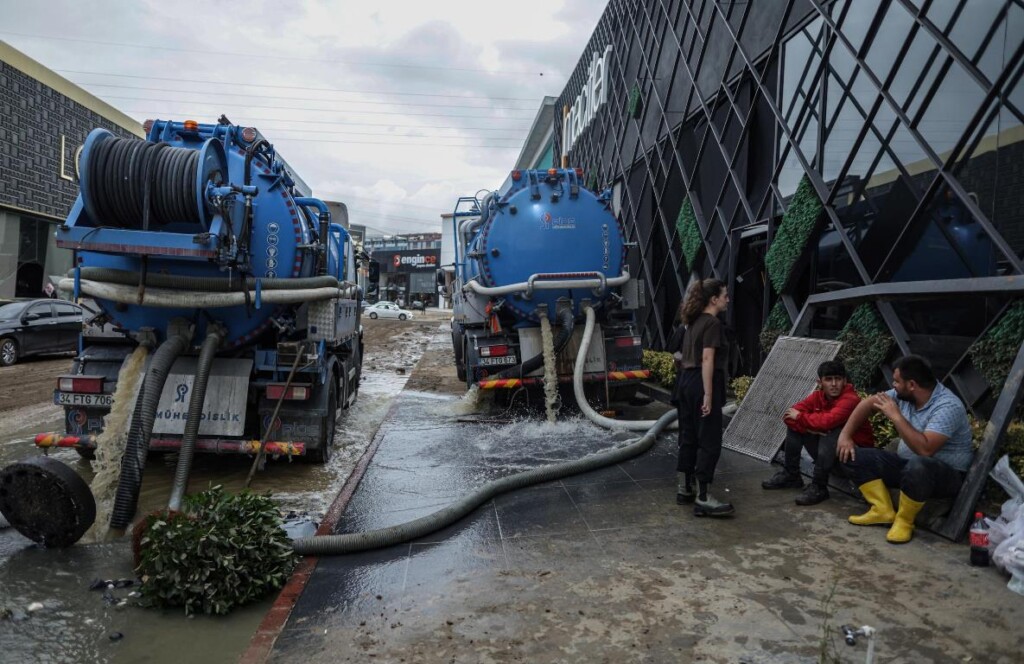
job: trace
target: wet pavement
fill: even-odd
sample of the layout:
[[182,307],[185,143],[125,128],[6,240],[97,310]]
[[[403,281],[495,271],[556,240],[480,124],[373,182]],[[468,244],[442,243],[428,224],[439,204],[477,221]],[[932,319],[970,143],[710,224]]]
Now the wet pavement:
[[[223,617],[185,617],[181,611],[146,609],[104,601],[103,592],[87,589],[94,579],[134,578],[129,547],[125,541],[104,544],[78,545],[66,550],[43,550],[10,528],[0,528],[0,610],[9,609],[16,620],[0,619],[0,660],[54,662],[236,662],[272,603],[273,596]],[[354,468],[430,340],[437,334],[438,321],[400,326],[390,321],[367,321],[367,334],[390,333],[385,342],[368,343],[358,401],[339,420],[334,455],[325,466],[281,460],[269,463],[265,471],[257,474],[252,487],[255,491],[271,491],[282,511],[297,511],[318,522]],[[62,409],[49,403],[36,404],[0,412],[0,466],[40,454],[31,441],[36,432],[58,429],[62,424]],[[251,457],[197,455],[190,482],[192,492],[220,483],[232,492],[242,488],[251,463]],[[175,469],[176,456],[150,456],[140,497],[140,514],[166,505]],[[90,482],[92,468],[72,449],[52,452]],[[117,601],[127,598],[130,588],[111,592]],[[29,614],[27,607],[39,602],[43,607]],[[124,634],[121,640],[110,641],[110,633]]]
[[[849,648],[835,631],[844,623],[878,628],[878,660],[894,662],[1021,662],[1024,599],[1005,589],[1006,580],[993,569],[968,566],[968,548],[923,532],[902,548],[884,542],[885,529],[849,526],[845,516],[861,510],[861,503],[842,495],[812,509],[793,506],[794,491],[763,492],[759,483],[775,470],[754,459],[726,451],[720,463],[714,490],[737,505],[737,516],[726,520],[696,519],[689,508],[675,505],[675,440],[667,434],[644,456],[609,468],[499,496],[459,523],[417,541],[377,551],[321,559],[269,655],[272,662],[750,662],[864,661],[864,644]],[[379,448],[335,531],[348,532],[394,525],[428,514],[494,477],[608,449],[625,439],[581,421],[491,423],[456,421],[456,397],[406,391],[379,431]],[[483,420],[501,419],[501,412],[489,411]],[[441,342],[426,352],[444,352]]]

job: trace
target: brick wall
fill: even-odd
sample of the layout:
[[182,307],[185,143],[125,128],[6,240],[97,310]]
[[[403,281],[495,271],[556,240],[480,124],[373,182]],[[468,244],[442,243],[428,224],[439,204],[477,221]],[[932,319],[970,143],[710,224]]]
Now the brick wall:
[[[134,137],[131,133],[4,62],[0,62],[0,206],[8,205],[40,214],[61,218],[66,217],[78,194],[78,186],[74,163],[76,151],[93,128],[102,127],[121,137]],[[61,179],[61,136],[65,138],[64,153],[64,171],[72,180]]]

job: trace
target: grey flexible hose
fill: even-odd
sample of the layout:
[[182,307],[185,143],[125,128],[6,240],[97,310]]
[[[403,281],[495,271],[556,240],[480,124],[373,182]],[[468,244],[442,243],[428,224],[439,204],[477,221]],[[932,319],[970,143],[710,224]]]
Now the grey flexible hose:
[[124,529],[129,525],[136,512],[140,487],[159,400],[170,369],[176,359],[188,347],[191,333],[182,332],[170,336],[155,352],[138,398],[121,464],[121,472],[110,522],[111,528]]
[[[631,444],[587,457],[527,471],[492,481],[447,507],[424,517],[391,527],[358,533],[319,536],[296,539],[293,543],[294,551],[301,555],[337,555],[381,548],[397,544],[430,534],[459,520],[487,501],[500,494],[535,484],[594,470],[630,459],[647,451],[653,446],[658,435],[677,418],[678,412],[674,408],[649,424],[649,428],[641,438]],[[578,388],[577,398],[582,397],[582,368],[594,327],[594,311],[587,306],[587,326],[576,362],[578,369],[574,374],[574,387]],[[596,423],[606,427],[601,421]]]
[[[141,298],[137,287],[87,280],[80,280],[80,292],[91,297],[132,305],[143,305],[152,307],[193,309],[200,308],[221,308],[245,305],[259,299],[266,304],[299,304],[354,296],[356,289],[354,285],[346,284],[345,288],[331,287],[327,288],[283,289],[263,291],[257,299],[256,291],[203,292],[178,289],[150,288],[143,292]],[[63,291],[73,291],[74,279],[62,278],[58,283],[58,288]]]
[[178,458],[172,491],[168,504],[168,510],[180,510],[182,501],[187,490],[189,475],[194,455],[194,450],[204,405],[209,376],[216,353],[225,335],[224,329],[213,324],[202,345],[197,363],[197,370],[192,387],[186,423]]
[[296,539],[293,543],[294,551],[301,555],[337,555],[386,547],[430,534],[459,520],[493,497],[512,490],[593,470],[624,461],[643,453],[652,447],[659,433],[676,418],[677,412],[673,410],[666,413],[636,442],[582,459],[565,462],[531,470],[492,481],[447,507],[432,514],[409,522],[386,528],[357,533],[319,536]]
[[[206,277],[149,273],[145,277],[146,287],[165,288],[176,288],[197,291],[222,292],[231,292],[240,290],[243,285],[248,289],[255,288],[257,280],[253,277],[248,277],[244,280],[224,277]],[[320,276],[304,278],[266,278],[260,279],[261,288],[268,290],[320,288],[340,287],[346,285],[333,276]],[[81,279],[138,287],[141,276],[139,272],[108,268],[90,267],[81,267]],[[74,277],[73,269],[65,275],[70,278]]]

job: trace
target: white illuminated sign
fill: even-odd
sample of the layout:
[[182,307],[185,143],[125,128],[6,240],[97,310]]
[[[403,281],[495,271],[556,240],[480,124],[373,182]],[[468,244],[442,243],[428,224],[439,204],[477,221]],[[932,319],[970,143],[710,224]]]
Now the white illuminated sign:
[[587,79],[583,89],[577,97],[569,112],[563,119],[562,146],[562,155],[566,156],[579,136],[594,118],[597,112],[607,99],[608,89],[608,61],[613,47],[608,44],[600,58],[595,52],[589,66]]

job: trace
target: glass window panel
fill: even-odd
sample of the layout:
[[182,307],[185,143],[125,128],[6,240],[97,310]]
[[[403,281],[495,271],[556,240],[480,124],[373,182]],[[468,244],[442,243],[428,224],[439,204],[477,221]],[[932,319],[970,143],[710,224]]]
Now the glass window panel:
[[936,153],[940,155],[952,148],[961,136],[984,97],[984,92],[968,75],[960,65],[954,62],[940,84],[938,89],[917,126],[918,130]]
[[[997,18],[1004,4],[1004,0],[989,0],[981,2],[971,2],[966,9],[956,20],[949,34],[950,41],[964,54],[973,61],[977,55],[985,37]],[[1002,40],[1001,35],[995,35],[991,41]],[[999,52],[1001,56],[1001,43]]]
[[948,188],[943,188],[929,209],[924,228],[916,234],[911,234],[900,244],[910,244],[910,249],[899,263],[899,267],[892,277],[893,281],[933,280],[981,276],[994,276],[996,272],[996,252],[990,239],[960,199]]
[[801,93],[801,77],[811,76],[817,57],[812,60],[813,46],[803,30],[788,40],[784,47],[784,65],[782,73],[782,82],[781,109],[783,117],[790,121],[795,118],[802,101],[799,97]]
[[[860,50],[874,17],[881,5],[882,0],[847,0],[847,2],[838,2],[833,6],[831,14],[836,20],[841,15],[846,5],[851,5],[846,11],[846,15],[839,27],[841,32],[849,41],[855,53]],[[843,48],[840,42],[839,48]]]
[[933,0],[925,16],[936,26],[939,31],[944,32],[946,29],[959,4],[965,0]]
[[899,2],[892,2],[875,35],[865,59],[866,64],[880,81],[884,83],[901,50],[906,43],[914,21]]
[[[861,184],[871,176],[872,166],[881,152],[881,146],[880,142],[873,132],[868,132],[859,148],[852,158],[850,167],[844,182],[833,202],[834,207],[838,210],[853,203],[852,196],[861,188]],[[848,218],[840,215],[841,221],[854,227],[858,222],[858,218],[852,217]],[[888,165],[882,164],[879,170],[884,171],[891,167],[891,161]],[[850,140],[851,148],[856,136]]]
[[850,153],[864,121],[864,117],[857,108],[856,97],[845,94],[839,82],[834,76],[830,76],[826,101],[827,135],[824,147],[824,159],[821,170],[826,183],[837,178]]
[[[913,100],[920,100],[933,82],[942,61],[938,51],[939,47],[934,38],[924,29],[918,29],[905,57],[889,88],[891,95],[902,108],[906,109]],[[918,86],[918,80],[923,76],[924,80]]]
[[923,191],[936,169],[935,165],[927,155],[920,144],[901,122],[888,142],[889,148],[896,158],[919,184],[919,189]]

